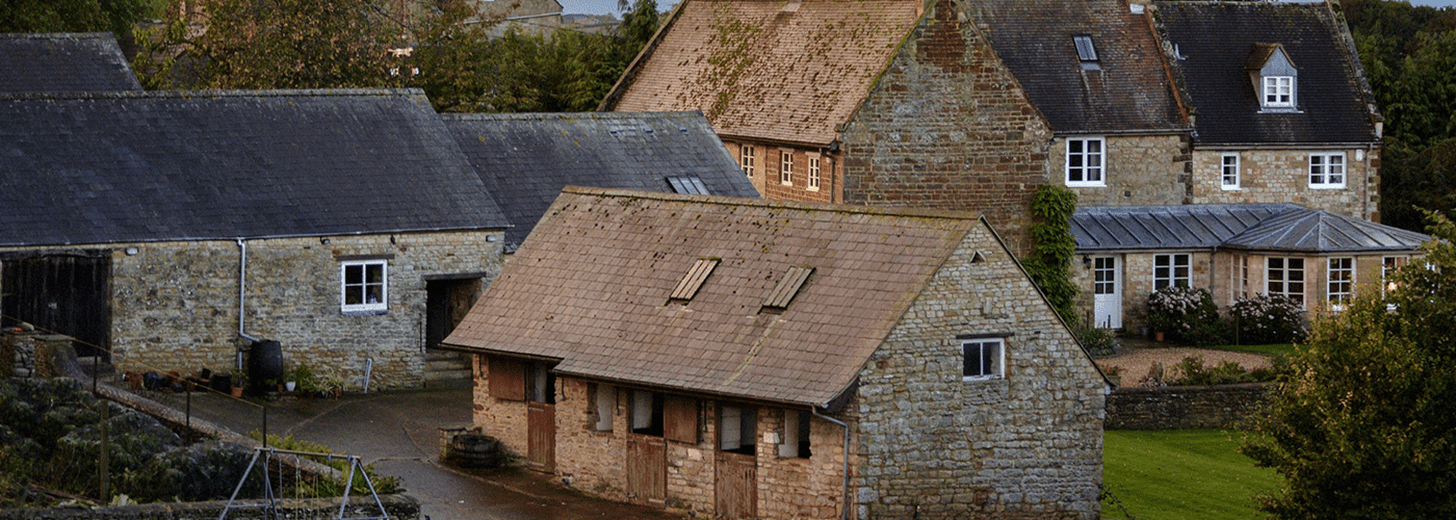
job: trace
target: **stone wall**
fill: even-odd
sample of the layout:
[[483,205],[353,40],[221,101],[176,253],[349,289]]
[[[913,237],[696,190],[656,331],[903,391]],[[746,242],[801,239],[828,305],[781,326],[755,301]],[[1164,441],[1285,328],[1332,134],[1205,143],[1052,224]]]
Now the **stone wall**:
[[1226,429],[1238,429],[1247,427],[1251,419],[1262,413],[1267,408],[1270,395],[1274,388],[1272,384],[1239,384],[1234,385],[1145,388],[1117,388],[1107,398],[1105,428],[1111,430]]
[[[1193,153],[1193,202],[1200,204],[1227,203],[1292,203],[1311,208],[1378,222],[1378,192],[1379,148],[1369,149],[1327,150],[1300,149],[1296,150],[1267,149],[1255,150],[1199,150]],[[1339,152],[1345,154],[1346,185],[1339,189],[1312,189],[1309,185],[1309,156],[1311,152],[1330,153]],[[1225,153],[1237,153],[1240,158],[1241,181],[1239,190],[1224,190],[1221,186],[1222,158]]]
[[[227,501],[213,501],[208,502],[164,503],[86,508],[18,509],[0,509],[0,520],[165,520],[221,518]],[[339,514],[339,499],[302,499],[298,500],[280,500],[276,518],[287,518],[295,520],[324,520],[337,518]],[[423,518],[418,501],[407,495],[381,495],[379,498],[389,518],[405,520],[418,520]],[[351,497],[350,504],[345,511],[345,518],[379,517],[379,508],[370,497]],[[266,510],[257,507],[256,502],[245,502],[247,507],[231,509],[225,517],[232,520],[262,520],[273,518]]]
[[[986,228],[976,228],[939,271],[859,375],[857,411],[862,433],[856,442],[859,453],[857,494],[859,519],[924,518],[1098,519],[1102,461],[1102,430],[1105,381],[1048,304]],[[987,380],[963,379],[962,337],[997,337],[1004,340],[1004,378]],[[973,261],[978,251],[984,261]]]
[[[1189,202],[1187,169],[1189,161],[1187,136],[1175,134],[1134,136],[1105,136],[1104,186],[1071,188],[1078,196],[1078,206],[1177,205]],[[1058,137],[1049,149],[1048,166],[1056,182],[1065,182],[1066,137]]]
[[878,206],[935,208],[985,213],[1018,256],[1027,253],[1030,245],[1026,237],[1031,196],[1037,186],[1049,181],[1047,166],[1051,130],[974,25],[957,19],[957,10],[949,0],[937,0],[900,49],[841,134],[844,147],[844,203]]
[[[344,381],[347,389],[363,387],[367,360],[373,360],[370,388],[419,387],[424,377],[423,339],[427,276],[473,276],[491,279],[501,267],[501,234],[470,231],[247,240],[245,315],[239,323],[239,245],[232,240],[136,244],[131,255],[121,246],[112,254],[112,357],[119,370],[194,373],[206,367],[221,373],[235,368],[235,352],[250,342],[238,336],[240,326],[250,336],[281,341],[286,365],[309,364],[317,375]],[[388,310],[374,315],[347,315],[341,311],[340,260],[361,256],[387,259]]]

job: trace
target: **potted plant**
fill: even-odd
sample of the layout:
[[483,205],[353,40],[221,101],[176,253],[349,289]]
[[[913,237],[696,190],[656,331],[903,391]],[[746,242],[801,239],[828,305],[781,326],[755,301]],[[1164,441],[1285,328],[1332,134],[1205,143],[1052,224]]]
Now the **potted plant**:
[[238,374],[234,374],[230,379],[230,392],[233,397],[237,397],[239,398],[243,396],[243,391],[246,386],[246,378],[245,374],[240,373]]
[[314,375],[310,367],[306,365],[300,364],[288,369],[285,373],[285,384],[287,392],[292,392],[301,387],[306,388],[313,386]]

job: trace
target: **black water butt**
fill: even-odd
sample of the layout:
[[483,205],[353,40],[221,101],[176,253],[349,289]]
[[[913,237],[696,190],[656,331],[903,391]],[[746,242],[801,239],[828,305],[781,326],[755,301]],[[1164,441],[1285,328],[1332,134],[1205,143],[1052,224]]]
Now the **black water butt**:
[[248,360],[248,380],[250,393],[257,395],[276,390],[278,384],[282,382],[284,373],[283,360],[280,342],[273,340],[257,340],[250,345]]

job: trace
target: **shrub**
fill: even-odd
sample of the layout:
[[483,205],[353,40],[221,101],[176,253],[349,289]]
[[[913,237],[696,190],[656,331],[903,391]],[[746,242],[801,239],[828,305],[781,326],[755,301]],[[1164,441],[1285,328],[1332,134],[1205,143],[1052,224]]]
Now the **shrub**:
[[1302,313],[1296,303],[1283,295],[1260,295],[1237,300],[1230,308],[1230,318],[1237,333],[1236,339],[1239,343],[1250,344],[1288,343],[1302,341],[1307,333]]
[[1153,329],[1170,335],[1173,340],[1188,343],[1203,345],[1217,343],[1222,341],[1217,305],[1213,301],[1211,294],[1207,290],[1180,286],[1170,286],[1153,293],[1148,297],[1149,323]]
[[1111,330],[1088,325],[1084,323],[1074,327],[1074,333],[1081,344],[1092,357],[1108,357],[1115,354],[1118,346],[1115,336]]

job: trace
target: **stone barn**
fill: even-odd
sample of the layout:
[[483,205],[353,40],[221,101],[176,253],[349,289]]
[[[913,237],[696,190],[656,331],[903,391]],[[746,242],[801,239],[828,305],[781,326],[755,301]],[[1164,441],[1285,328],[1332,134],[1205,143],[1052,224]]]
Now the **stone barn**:
[[877,208],[571,187],[563,192],[445,344],[475,352],[475,422],[530,467],[597,495],[719,518],[1098,518],[1104,397],[1108,383],[983,217],[954,212]]

